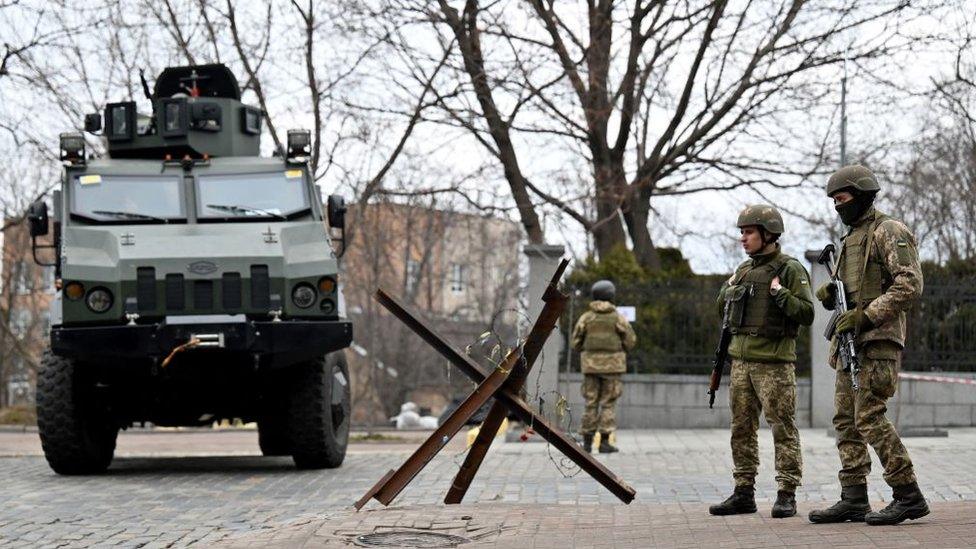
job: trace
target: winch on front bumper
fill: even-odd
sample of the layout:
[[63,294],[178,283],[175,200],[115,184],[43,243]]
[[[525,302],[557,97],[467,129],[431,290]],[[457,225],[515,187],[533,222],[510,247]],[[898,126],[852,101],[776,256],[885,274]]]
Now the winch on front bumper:
[[193,352],[225,351],[258,355],[262,364],[281,366],[311,359],[349,346],[352,340],[352,323],[344,320],[332,321],[302,320],[260,321],[248,320],[242,315],[207,315],[199,316],[167,317],[164,321],[152,324],[70,327],[56,326],[51,329],[51,347],[55,355],[86,361],[116,361],[128,359],[146,359],[161,360],[178,347],[196,339]]

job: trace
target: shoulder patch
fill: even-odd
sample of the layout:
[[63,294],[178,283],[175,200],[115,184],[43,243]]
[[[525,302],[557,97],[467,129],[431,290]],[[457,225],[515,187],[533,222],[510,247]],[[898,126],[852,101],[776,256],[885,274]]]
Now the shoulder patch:
[[899,239],[896,243],[896,254],[899,265],[904,266],[910,266],[912,263],[912,258],[913,252],[907,241],[903,239]]

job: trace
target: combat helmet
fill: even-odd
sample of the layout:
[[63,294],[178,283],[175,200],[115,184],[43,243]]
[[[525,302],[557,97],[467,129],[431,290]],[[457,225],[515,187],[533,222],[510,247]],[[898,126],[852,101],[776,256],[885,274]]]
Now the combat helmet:
[[826,189],[827,196],[831,196],[840,191],[848,188],[864,192],[876,192],[880,190],[880,186],[876,176],[871,170],[861,165],[850,165],[841,168],[837,171],[829,178]]
[[776,208],[768,205],[750,205],[741,211],[738,217],[736,226],[740,228],[748,226],[759,226],[769,233],[779,235],[783,234],[785,231],[783,218]]
[[594,283],[591,288],[591,296],[593,300],[608,301],[613,301],[615,294],[615,286],[611,281],[603,279],[605,280],[600,280]]

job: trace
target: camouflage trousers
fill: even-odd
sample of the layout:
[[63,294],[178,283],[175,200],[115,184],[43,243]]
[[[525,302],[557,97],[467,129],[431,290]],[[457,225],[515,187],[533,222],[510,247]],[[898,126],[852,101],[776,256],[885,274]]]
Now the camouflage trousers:
[[796,403],[796,389],[795,366],[791,363],[761,363],[733,360],[731,369],[730,392],[731,424],[731,445],[734,468],[733,475],[736,486],[753,486],[759,463],[758,431],[760,410],[771,428],[774,442],[776,477],[779,490],[792,491],[801,484],[802,464],[799,434],[795,423]]
[[592,434],[598,431],[606,433],[616,430],[616,420],[615,411],[616,403],[622,393],[622,374],[585,374],[582,386],[582,395],[585,400],[585,409],[582,420],[581,433],[586,434]]
[[892,487],[916,482],[912,461],[896,430],[886,416],[887,400],[895,394],[901,358],[900,349],[893,343],[880,341],[866,344],[859,354],[861,369],[858,376],[860,389],[856,392],[852,389],[850,373],[841,369],[837,370],[835,386],[835,412],[833,424],[837,434],[837,444],[842,468],[839,473],[839,479],[842,486],[865,484],[871,468],[871,461],[867,448],[868,444],[873,448],[884,468],[884,479]]

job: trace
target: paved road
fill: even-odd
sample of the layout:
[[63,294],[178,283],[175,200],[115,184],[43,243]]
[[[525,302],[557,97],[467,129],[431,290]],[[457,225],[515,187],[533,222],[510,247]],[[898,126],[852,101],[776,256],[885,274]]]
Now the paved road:
[[[0,433],[0,457],[0,478],[4,479],[0,497],[0,546],[207,546],[224,539],[236,539],[335,516],[351,517],[348,507],[387,470],[398,466],[417,442],[393,444],[355,444],[341,469],[309,472],[295,471],[289,458],[259,458],[255,432],[219,431],[157,434],[124,433],[120,436],[117,457],[107,475],[94,477],[60,477],[52,473],[39,453],[34,433]],[[724,498],[731,487],[728,434],[723,430],[688,430],[680,431],[623,431],[618,438],[623,451],[601,459],[638,491],[636,503],[649,509],[673,504],[692,511]],[[491,451],[465,502],[486,504],[485,509],[541,503],[558,514],[559,504],[620,506],[614,497],[584,474],[574,475],[543,443],[503,443]],[[959,512],[976,517],[976,429],[956,429],[946,438],[919,438],[906,440],[918,469],[922,488],[931,501],[962,505]],[[804,505],[834,500],[839,489],[836,480],[837,459],[832,440],[819,430],[802,430],[805,480],[797,496]],[[457,440],[417,478],[394,503],[436,510],[463,456],[463,441]],[[775,496],[769,430],[760,433],[763,462],[757,495],[764,513]],[[870,480],[873,501],[889,498],[876,463]],[[564,508],[571,514],[579,514],[576,506]]]

